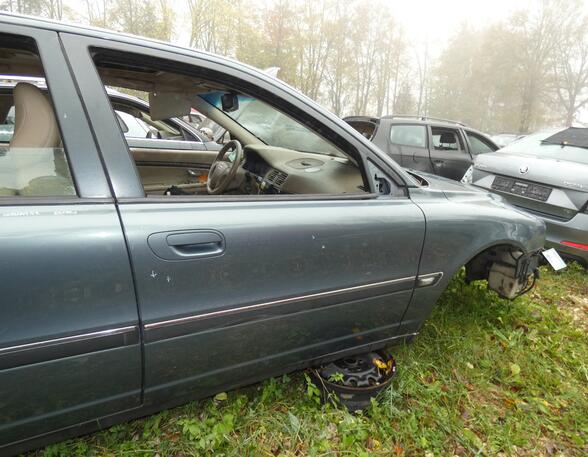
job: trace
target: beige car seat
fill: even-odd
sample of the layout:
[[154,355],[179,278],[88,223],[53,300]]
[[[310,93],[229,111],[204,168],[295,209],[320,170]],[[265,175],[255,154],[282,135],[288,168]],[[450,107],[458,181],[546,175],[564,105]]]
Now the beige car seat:
[[[31,196],[52,196],[75,195],[75,189],[72,182],[64,153],[61,144],[59,129],[51,103],[47,96],[37,87],[28,83],[19,83],[14,87],[13,95],[15,110],[15,124],[14,133],[10,141],[8,154],[19,154],[20,148],[26,148],[42,154],[47,149],[47,154],[51,154],[55,168],[54,174],[36,177],[30,180],[27,186],[19,190],[14,191],[14,195]],[[0,189],[0,195],[7,195],[11,189]]]

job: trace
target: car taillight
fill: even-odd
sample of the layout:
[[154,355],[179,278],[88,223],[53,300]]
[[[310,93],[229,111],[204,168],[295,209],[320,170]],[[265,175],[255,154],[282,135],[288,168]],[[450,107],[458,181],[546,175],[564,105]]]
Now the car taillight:
[[585,244],[568,241],[562,241],[560,242],[563,246],[564,245],[588,251],[588,245]]

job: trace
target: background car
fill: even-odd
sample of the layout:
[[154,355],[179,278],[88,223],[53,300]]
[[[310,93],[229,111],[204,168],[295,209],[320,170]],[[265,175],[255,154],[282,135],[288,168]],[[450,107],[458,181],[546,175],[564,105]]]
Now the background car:
[[577,260],[585,266],[588,266],[588,128],[570,128],[563,130],[552,130],[533,134],[515,142],[494,153],[478,156],[473,164],[472,179],[473,184],[501,195],[514,205],[543,219],[547,226],[547,245],[555,248],[563,255]]
[[491,138],[500,148],[504,147],[513,142],[525,137],[525,134],[507,133],[501,133],[490,136]]
[[387,116],[379,118],[361,116],[345,117],[345,121],[378,146],[398,163],[405,168],[423,171],[455,180],[461,180],[476,156],[483,153],[492,152],[499,148],[489,137],[458,122],[427,117],[403,116]]

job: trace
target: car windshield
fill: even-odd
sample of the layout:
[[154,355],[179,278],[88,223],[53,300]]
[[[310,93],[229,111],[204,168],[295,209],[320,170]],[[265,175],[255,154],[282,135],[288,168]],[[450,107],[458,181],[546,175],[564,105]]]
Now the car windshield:
[[[305,152],[322,154],[339,157],[346,157],[343,153],[302,124],[269,105],[253,97],[240,94],[236,96],[239,103],[233,111],[222,111],[234,120],[258,138],[268,145]],[[222,110],[222,97],[226,93],[219,91],[199,95],[200,97],[218,109]]]
[[500,152],[509,153],[515,153],[532,154],[542,157],[546,157],[559,160],[576,162],[588,165],[588,149],[568,145],[564,145],[545,143],[542,141],[558,132],[560,130],[551,130],[533,134],[514,142],[501,149]]

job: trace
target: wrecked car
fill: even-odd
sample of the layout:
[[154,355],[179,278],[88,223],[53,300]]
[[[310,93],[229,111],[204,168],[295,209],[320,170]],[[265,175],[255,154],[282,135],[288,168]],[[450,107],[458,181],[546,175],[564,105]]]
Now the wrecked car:
[[542,219],[547,224],[546,245],[557,250],[562,256],[578,262],[588,269],[588,128],[570,128],[537,132],[517,141],[494,153],[486,154],[477,158],[472,167],[469,182],[476,186],[497,193],[514,205]]
[[432,117],[403,115],[388,115],[380,118],[364,116],[350,116],[343,119],[366,138],[373,142],[399,164],[405,168],[436,175],[459,181],[477,156],[495,151],[499,148],[488,136],[460,122]]
[[[14,129],[0,146],[0,453],[12,454],[290,371],[377,349],[415,337],[453,275],[464,266],[470,280],[486,280],[501,296],[513,298],[529,289],[544,241],[544,223],[510,206],[498,196],[440,178],[411,175],[350,126],[278,80],[235,61],[158,42],[28,18],[0,14],[0,73],[18,80],[0,111],[0,124],[14,105]],[[149,118],[154,122],[184,117],[194,110],[226,129],[219,150],[163,147],[154,142],[138,150],[126,137],[107,89],[133,92],[149,102]],[[27,77],[46,80],[46,91],[22,79]]]

